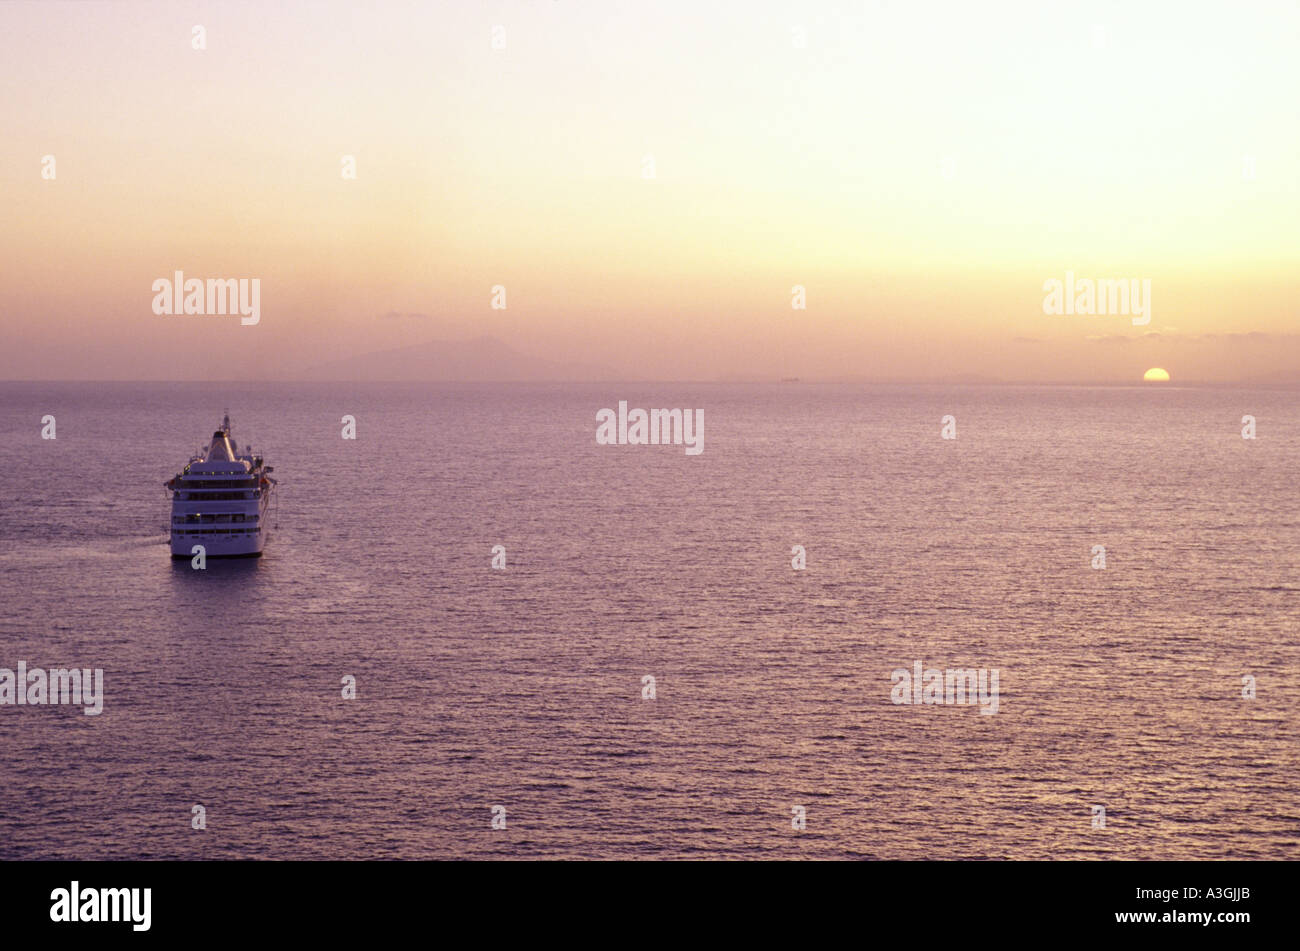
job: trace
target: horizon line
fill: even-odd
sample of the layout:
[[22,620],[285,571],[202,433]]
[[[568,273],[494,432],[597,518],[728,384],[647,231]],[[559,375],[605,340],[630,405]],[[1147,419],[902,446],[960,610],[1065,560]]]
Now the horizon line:
[[1153,388],[1258,386],[1263,387],[1288,388],[1300,386],[1300,376],[1293,380],[1254,380],[1222,381],[1198,379],[1172,379],[1168,381],[1072,380],[932,379],[782,378],[699,379],[681,378],[623,378],[611,380],[568,379],[548,380],[493,379],[457,380],[420,379],[332,379],[322,380],[290,378],[143,379],[139,380],[63,378],[31,379],[0,379],[0,384],[83,383],[90,384],[174,384],[183,385],[206,384],[292,384],[315,385],[341,384],[366,385],[416,384],[435,385],[583,385],[592,386],[661,384],[684,385],[762,385],[781,386],[804,385],[916,386],[990,386],[1138,387]]

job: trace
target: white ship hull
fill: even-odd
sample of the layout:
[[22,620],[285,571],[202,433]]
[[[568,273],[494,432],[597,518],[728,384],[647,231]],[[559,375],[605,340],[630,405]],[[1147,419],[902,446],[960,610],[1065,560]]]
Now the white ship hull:
[[171,547],[173,558],[191,558],[198,554],[198,546],[203,546],[205,558],[238,557],[261,557],[263,542],[260,536],[253,539],[221,539],[180,537],[173,532]]

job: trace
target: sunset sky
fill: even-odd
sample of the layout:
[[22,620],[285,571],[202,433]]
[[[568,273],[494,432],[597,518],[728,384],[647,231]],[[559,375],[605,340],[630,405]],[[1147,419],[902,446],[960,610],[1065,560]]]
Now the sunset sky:
[[[1300,114],[1300,8],[1297,4],[744,2],[141,3],[93,2],[0,4],[0,209],[0,379],[284,379],[326,361],[410,344],[491,336],[537,359],[592,364],[638,379],[769,379],[1138,381],[1148,366],[1165,366],[1176,381],[1300,381]],[[154,315],[152,283],[180,268],[188,277],[259,278],[262,321]],[[1151,280],[1151,324],[1135,327],[1128,316],[1045,315],[1043,282],[1075,276]],[[806,286],[807,310],[791,309],[792,286]],[[489,307],[495,284],[507,288],[507,309]],[[357,180],[342,178],[342,156],[356,156]],[[42,178],[43,156],[55,156],[56,179]],[[206,30],[206,50],[192,49],[193,26]],[[504,28],[505,49],[493,49],[493,27]]]

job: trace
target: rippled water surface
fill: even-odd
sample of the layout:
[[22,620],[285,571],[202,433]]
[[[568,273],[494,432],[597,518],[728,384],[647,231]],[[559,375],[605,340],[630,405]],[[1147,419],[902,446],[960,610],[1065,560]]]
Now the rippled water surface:
[[[106,697],[98,718],[67,707],[0,707],[0,858],[644,857],[1125,858],[1300,857],[1300,692],[1297,611],[1300,583],[1300,392],[1295,389],[684,385],[560,386],[1,384],[0,397],[0,667],[103,667]],[[266,557],[193,569],[168,557],[166,480],[210,433],[228,406],[237,439],[263,449],[281,481]],[[704,408],[706,448],[596,446],[594,413],[623,399],[634,406]],[[924,665],[1000,670],[1000,709],[891,703],[891,671]],[[1241,439],[1241,416],[1257,417],[1259,439]],[[342,415],[357,417],[357,440],[340,439]],[[190,829],[193,804],[207,808],[207,831]],[[956,416],[958,439],[940,439],[942,415]],[[39,438],[44,414],[57,417],[57,440]],[[791,546],[807,548],[807,570],[791,569]],[[356,676],[358,699],[342,700],[340,679]],[[806,807],[807,830],[791,829],[792,805]],[[492,806],[506,806],[507,828],[491,829]],[[1106,570],[1091,568],[1093,545],[1106,546]],[[641,699],[643,676],[656,677],[656,700]],[[508,553],[504,572],[489,565],[496,544]],[[1257,698],[1242,698],[1245,674],[1257,678]],[[1093,829],[1092,806],[1105,806],[1106,828]]]

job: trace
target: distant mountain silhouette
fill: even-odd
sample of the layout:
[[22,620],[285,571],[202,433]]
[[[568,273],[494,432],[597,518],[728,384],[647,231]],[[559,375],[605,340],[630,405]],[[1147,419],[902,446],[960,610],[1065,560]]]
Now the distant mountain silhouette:
[[1291,384],[1300,383],[1300,371],[1290,370],[1285,370],[1262,375],[1261,382],[1273,384]]
[[299,376],[306,380],[360,382],[382,381],[457,382],[600,382],[621,379],[621,375],[611,369],[576,363],[560,363],[530,356],[513,349],[497,338],[484,336],[469,340],[455,341],[434,341],[384,351],[374,352],[317,365],[302,372]]

